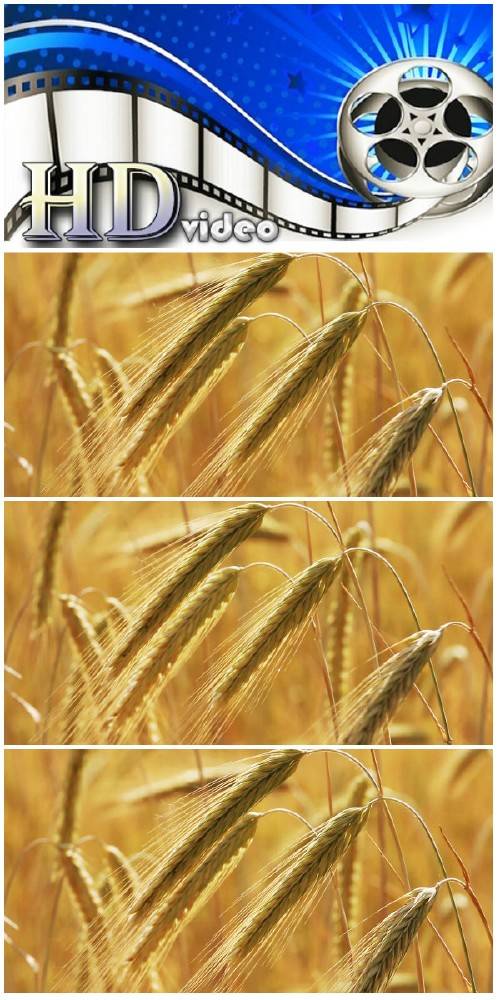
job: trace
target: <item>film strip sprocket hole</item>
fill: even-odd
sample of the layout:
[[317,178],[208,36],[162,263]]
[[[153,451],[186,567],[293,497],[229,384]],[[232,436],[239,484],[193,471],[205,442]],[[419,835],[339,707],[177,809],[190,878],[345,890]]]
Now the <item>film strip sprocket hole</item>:
[[[261,219],[271,219],[284,229],[311,237],[344,240],[384,235],[404,227],[434,207],[435,201],[411,199],[394,204],[374,204],[338,197],[306,183],[269,161],[235,134],[179,96],[146,81],[114,73],[71,70],[31,74],[8,80],[5,86],[7,204],[11,206],[4,221],[5,239],[10,239],[30,213],[19,204],[27,193],[25,161],[47,160],[59,165],[53,180],[53,194],[68,191],[69,178],[61,164],[90,158],[101,165],[113,160],[159,164],[174,175],[180,188],[199,191],[233,208]],[[105,167],[98,171],[96,180],[109,179]]]

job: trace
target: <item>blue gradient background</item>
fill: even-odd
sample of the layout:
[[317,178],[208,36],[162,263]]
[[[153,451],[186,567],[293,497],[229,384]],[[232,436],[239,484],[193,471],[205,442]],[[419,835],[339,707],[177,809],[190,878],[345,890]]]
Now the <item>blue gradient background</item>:
[[[459,61],[492,82],[492,4],[442,5],[194,5],[51,4],[45,5],[5,5],[5,22],[20,29],[5,38],[5,78],[56,69],[105,70],[156,83],[173,92],[217,120],[276,164],[317,187],[340,196],[346,192],[299,166],[201,82],[160,55],[147,50],[141,41],[126,40],[92,25],[93,21],[131,32],[168,50],[208,79],[297,155],[335,180],[343,178],[336,157],[336,124],[339,107],[348,90],[366,73],[390,60],[427,55]],[[40,22],[57,17],[86,21],[86,28],[22,27],[28,21]]]

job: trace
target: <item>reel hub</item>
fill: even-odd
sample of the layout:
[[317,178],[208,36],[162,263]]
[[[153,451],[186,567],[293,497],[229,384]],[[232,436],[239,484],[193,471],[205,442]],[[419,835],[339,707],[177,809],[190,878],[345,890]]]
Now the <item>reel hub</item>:
[[429,205],[429,214],[446,214],[466,207],[485,195],[492,186],[493,149],[493,91],[489,84],[473,71],[451,61],[426,57],[396,61],[371,71],[351,89],[341,106],[338,125],[338,156],[342,169],[355,190],[370,202],[386,204],[389,196],[405,199],[425,199],[436,203]]

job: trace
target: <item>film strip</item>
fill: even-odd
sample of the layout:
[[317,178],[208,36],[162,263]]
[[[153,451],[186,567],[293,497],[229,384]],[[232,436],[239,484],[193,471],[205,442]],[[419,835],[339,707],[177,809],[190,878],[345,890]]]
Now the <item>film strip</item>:
[[298,179],[274,164],[204,112],[173,93],[148,82],[118,74],[95,71],[64,70],[18,76],[5,82],[6,183],[8,212],[4,222],[4,239],[9,240],[28,217],[29,209],[22,209],[20,203],[26,194],[26,171],[22,164],[27,161],[51,161],[58,166],[53,179],[53,194],[65,193],[71,181],[61,166],[66,162],[91,159],[100,164],[96,180],[108,180],[107,161],[131,161],[159,164],[175,175],[179,187],[201,193],[259,219],[272,219],[282,229],[317,238],[349,240],[379,236],[401,229],[434,207],[436,199],[411,199],[381,206],[335,196]]

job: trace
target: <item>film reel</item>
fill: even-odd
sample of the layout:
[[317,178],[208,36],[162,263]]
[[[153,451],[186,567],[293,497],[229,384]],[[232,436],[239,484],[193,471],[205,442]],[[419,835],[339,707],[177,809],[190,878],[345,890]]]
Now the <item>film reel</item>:
[[404,199],[436,199],[436,204],[425,214],[442,215],[455,212],[475,203],[491,190],[493,161],[493,92],[489,84],[476,73],[452,61],[425,57],[395,61],[374,70],[357,83],[346,96],[339,113],[338,144],[339,161],[347,178],[357,192],[374,204],[385,204],[389,195]]

